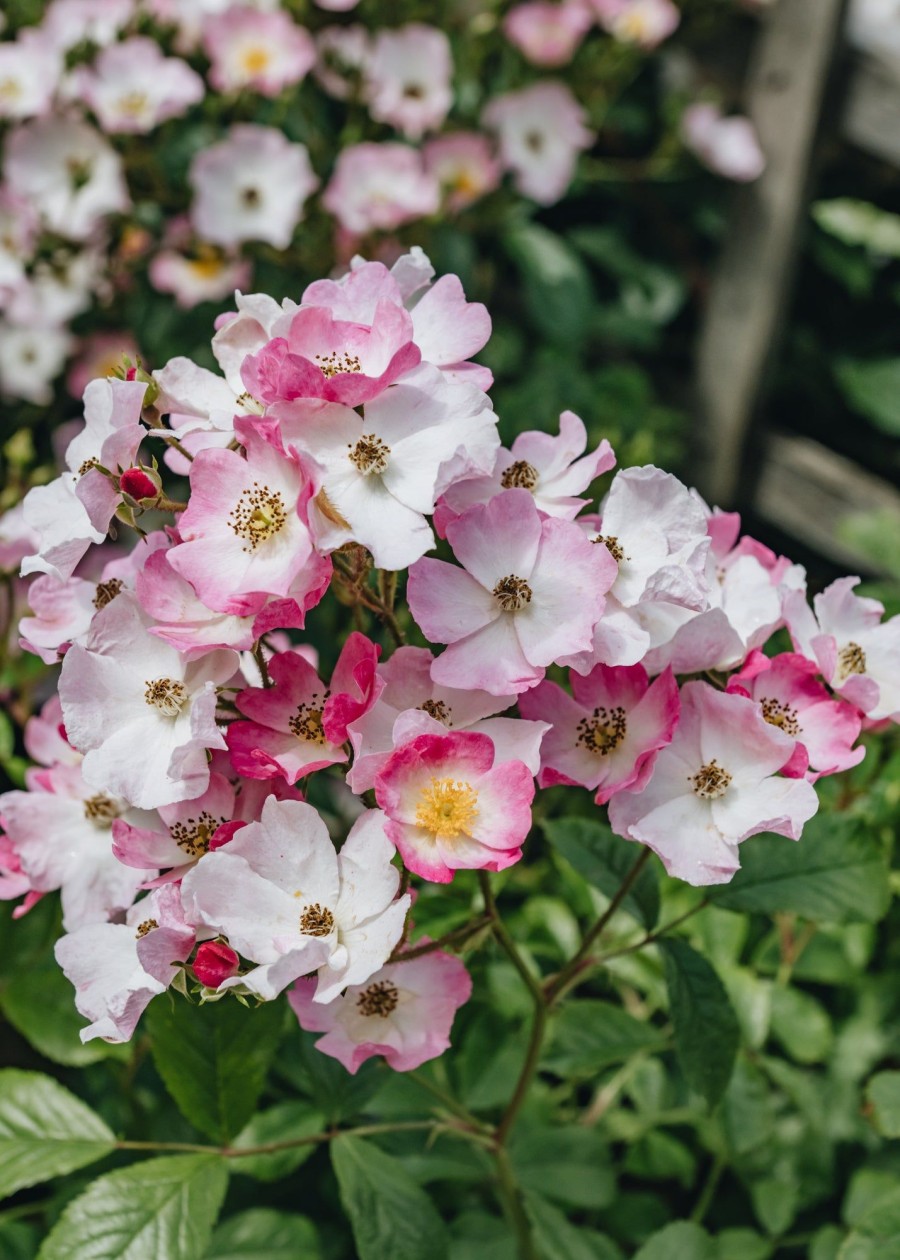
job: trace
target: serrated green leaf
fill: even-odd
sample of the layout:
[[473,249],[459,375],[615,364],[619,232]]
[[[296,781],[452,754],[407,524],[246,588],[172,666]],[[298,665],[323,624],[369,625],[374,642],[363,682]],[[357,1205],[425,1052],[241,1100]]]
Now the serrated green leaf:
[[321,1255],[317,1231],[312,1221],[305,1217],[268,1208],[255,1208],[243,1212],[223,1222],[216,1229],[203,1260],[281,1260],[318,1260]]
[[360,1260],[445,1260],[448,1252],[448,1238],[444,1224],[428,1195],[413,1181],[400,1162],[372,1143],[353,1137],[343,1136],[331,1142],[331,1157],[340,1192],[341,1202],[350,1221]]
[[[307,1103],[300,1101],[288,1101],[277,1105],[254,1116],[231,1144],[234,1150],[250,1148],[307,1137],[322,1132],[325,1126],[324,1117]],[[260,1154],[233,1159],[231,1163],[234,1172],[246,1174],[263,1181],[275,1181],[287,1176],[308,1159],[315,1151],[316,1145],[312,1143],[267,1154]]]
[[709,1234],[700,1226],[691,1222],[674,1222],[653,1235],[638,1252],[633,1260],[676,1260],[716,1260],[715,1244]]
[[621,1260],[621,1252],[613,1241],[594,1230],[575,1225],[568,1220],[566,1215],[533,1190],[526,1190],[523,1195],[524,1204],[531,1224],[538,1251],[544,1260]]
[[815,202],[811,208],[812,216],[822,229],[846,244],[866,247],[870,252],[887,257],[900,257],[900,216],[883,210],[868,202],[851,198],[836,198]]
[[604,1067],[626,1060],[639,1051],[661,1047],[665,1041],[660,1030],[631,1016],[619,1007],[602,1000],[568,1001],[554,1021],[552,1040],[543,1062],[545,1067],[564,1076],[592,1075]]
[[865,1213],[845,1240],[838,1251],[838,1260],[900,1260],[900,1191],[895,1191],[877,1200],[869,1211]]
[[[582,877],[610,898],[614,896],[640,856],[640,851],[633,844],[614,835],[608,825],[597,820],[574,818],[546,819],[541,825],[551,844],[575,869]],[[659,913],[659,893],[657,880],[652,868],[644,868],[622,902],[622,907],[649,929],[655,926]]]
[[107,1126],[91,1109],[52,1078],[39,1073],[8,1069],[0,1072],[0,1197],[5,1197],[15,1191],[72,1171],[102,1158],[114,1148],[115,1136]]
[[755,837],[741,848],[742,866],[730,884],[708,890],[711,898],[728,909],[759,913],[794,912],[811,920],[831,923],[865,921],[874,923],[883,917],[891,900],[886,859],[877,839],[841,816],[820,814],[806,825],[801,841],[766,835]]
[[227,1186],[228,1176],[224,1161],[217,1156],[196,1154],[158,1158],[141,1162],[99,1178],[67,1206],[38,1253],[38,1260],[203,1260]]
[[517,1133],[510,1145],[509,1155],[519,1184],[526,1189],[531,1189],[557,1202],[576,1208],[603,1208],[611,1202],[615,1193],[615,1181],[605,1141],[595,1129],[573,1126],[555,1128],[541,1127]]
[[707,1100],[710,1106],[715,1105],[727,1088],[733,1070],[739,1042],[739,1026],[725,988],[710,963],[682,940],[670,939],[659,942],[665,966],[665,974],[679,1063],[688,1085]]
[[154,1062],[168,1090],[188,1122],[215,1141],[225,1143],[229,1141],[250,1121],[283,1030],[284,1008],[276,1001],[251,1009],[231,999],[199,1006],[165,995],[150,1004],[145,1025],[151,1037]]
[[885,1071],[876,1074],[870,1079],[866,1088],[866,1096],[873,1110],[875,1122],[878,1129],[885,1137],[892,1138],[900,1137],[900,1072],[892,1071]]

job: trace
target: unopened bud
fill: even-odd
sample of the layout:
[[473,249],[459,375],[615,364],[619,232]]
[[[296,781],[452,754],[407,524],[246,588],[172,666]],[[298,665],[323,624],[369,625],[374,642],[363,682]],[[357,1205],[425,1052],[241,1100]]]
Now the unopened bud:
[[195,976],[200,983],[209,988],[217,988],[225,980],[237,974],[239,967],[239,955],[224,943],[209,940],[199,946],[192,968]]
[[156,502],[161,490],[161,483],[158,476],[150,473],[142,468],[133,467],[122,473],[119,480],[119,489],[132,500],[144,506],[150,505],[145,501]]

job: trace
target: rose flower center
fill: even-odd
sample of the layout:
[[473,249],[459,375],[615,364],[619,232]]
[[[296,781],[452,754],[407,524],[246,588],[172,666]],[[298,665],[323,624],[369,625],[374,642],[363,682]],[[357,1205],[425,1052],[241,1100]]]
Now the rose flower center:
[[478,794],[468,783],[447,778],[433,777],[421,793],[416,814],[416,824],[441,839],[456,839],[460,834],[471,835],[471,827],[478,814],[477,806]]

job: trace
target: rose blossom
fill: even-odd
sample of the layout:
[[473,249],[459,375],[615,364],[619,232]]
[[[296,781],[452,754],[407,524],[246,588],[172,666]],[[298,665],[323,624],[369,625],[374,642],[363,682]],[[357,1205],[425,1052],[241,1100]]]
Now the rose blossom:
[[165,57],[155,40],[145,37],[135,37],[102,49],[92,66],[80,67],[73,73],[73,84],[76,91],[94,113],[105,132],[135,134],[148,132],[166,120],[184,114],[188,108],[202,100],[205,94],[205,86],[200,76],[179,58]]
[[339,1060],[350,1073],[354,1075],[364,1061],[382,1054],[389,1066],[398,1071],[408,1071],[441,1054],[449,1047],[451,1026],[457,1010],[471,995],[471,980],[462,961],[439,950],[415,959],[388,964],[362,984],[352,986],[328,1005],[318,1004],[313,997],[314,981],[299,979],[288,993],[288,1000],[303,1029],[327,1034],[317,1040],[315,1048]]
[[365,66],[365,94],[371,116],[377,121],[390,124],[410,140],[418,140],[425,132],[439,128],[448,113],[453,100],[451,81],[453,66],[449,40],[442,30],[419,23],[411,23],[399,28],[378,31]]
[[232,7],[222,14],[210,15],[203,24],[202,40],[204,49],[212,63],[209,79],[213,87],[222,92],[234,92],[249,88],[268,96],[276,96],[285,88],[300,82],[316,61],[315,45],[309,33],[297,24],[283,11],[261,12],[251,7]]
[[552,204],[562,197],[572,180],[579,152],[591,146],[594,136],[587,128],[584,110],[568,88],[563,83],[544,81],[525,89],[500,95],[489,102],[482,115],[483,123],[498,134],[501,161],[505,169],[512,171],[517,190],[542,205]]
[[673,33],[680,23],[680,12],[671,0],[589,0],[599,23],[620,42],[636,45],[645,50],[651,50]]
[[560,67],[569,63],[594,20],[584,0],[566,0],[562,3],[547,2],[543,0],[528,0],[509,9],[503,22],[503,32],[510,41],[531,63],[544,67]]
[[437,213],[440,202],[440,191],[437,181],[425,170],[420,152],[406,145],[390,142],[379,144],[368,142],[351,146],[341,150],[329,183],[322,196],[322,204],[349,233],[362,234],[377,230],[390,231],[408,222]]
[[489,140],[477,132],[455,132],[436,137],[425,144],[422,151],[426,172],[439,182],[445,207],[452,213],[458,213],[498,187],[500,180],[500,169]]
[[709,169],[729,179],[739,182],[749,182],[758,178],[764,169],[765,161],[756,133],[750,120],[739,116],[723,117],[720,109],[713,103],[696,103],[684,111],[681,121],[681,131],[684,142]]

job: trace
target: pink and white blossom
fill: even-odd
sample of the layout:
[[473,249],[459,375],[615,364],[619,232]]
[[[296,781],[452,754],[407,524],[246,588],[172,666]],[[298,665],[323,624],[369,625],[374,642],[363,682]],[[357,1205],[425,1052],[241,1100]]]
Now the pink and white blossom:
[[565,0],[561,3],[550,0],[527,0],[510,9],[503,20],[503,31],[509,41],[533,64],[544,67],[560,67],[568,64],[593,23],[593,16],[586,0]]
[[765,161],[755,129],[749,119],[741,116],[724,117],[717,105],[707,102],[698,102],[686,109],[681,120],[681,134],[686,145],[712,171],[736,182],[751,182],[761,175],[765,167]]
[[75,340],[67,330],[58,327],[18,326],[0,318],[0,394],[6,397],[18,398],[43,406],[51,403],[53,395],[52,382],[59,376]]
[[112,823],[112,850],[119,863],[132,868],[153,868],[167,871],[180,877],[212,848],[220,828],[233,821],[235,816],[235,789],[225,776],[211,772],[206,792],[194,799],[162,806],[154,817],[138,825],[124,817],[117,817]]
[[224,738],[216,725],[216,687],[232,675],[236,657],[229,651],[211,652],[192,664],[174,649],[148,633],[150,623],[131,594],[125,592],[97,613],[84,646],[72,645],[63,661],[59,689],[67,735],[74,746],[85,755],[82,772],[90,788],[123,798],[135,807],[149,809],[201,796],[210,782],[207,749],[225,748]]
[[570,674],[571,696],[558,685],[546,680],[518,699],[521,715],[552,724],[542,743],[539,785],[577,784],[596,791],[596,802],[603,805],[620,790],[639,791],[650,778],[658,751],[671,742],[679,717],[678,689],[671,671],[662,674],[651,683],[643,666],[613,667],[598,665],[587,675]]
[[409,139],[418,141],[425,132],[439,129],[454,101],[451,84],[453,65],[449,40],[443,30],[420,23],[410,23],[398,28],[380,30],[375,37],[365,65],[365,96],[372,119],[391,125]]
[[421,559],[410,569],[407,597],[413,617],[430,641],[450,644],[431,669],[434,680],[451,687],[476,687],[496,694],[521,693],[541,680],[549,664],[576,653],[588,651],[605,604],[605,594],[616,578],[616,564],[606,548],[594,546],[575,523],[542,516],[528,490],[510,488],[483,505],[472,508],[447,526],[447,536],[462,569],[430,557]]
[[610,825],[617,834],[646,845],[659,855],[669,874],[698,886],[729,882],[739,865],[738,844],[758,832],[773,832],[798,840],[804,825],[818,808],[815,790],[805,779],[776,777],[793,752],[794,742],[788,734],[765,721],[759,706],[744,696],[723,693],[704,682],[687,682],[681,689],[681,718],[671,743],[659,752],[649,781],[638,791],[620,791],[609,804]]
[[98,1037],[110,1042],[129,1041],[141,1015],[153,997],[165,991],[179,972],[178,963],[187,959],[195,943],[195,930],[185,922],[177,887],[168,884],[152,892],[129,909],[125,923],[88,924],[62,937],[55,945],[55,958],[75,989],[75,1004],[80,1014],[92,1022],[79,1033],[83,1043]]
[[481,116],[484,125],[497,133],[501,162],[504,168],[512,172],[516,188],[524,195],[543,205],[553,204],[562,197],[573,178],[579,152],[592,146],[594,136],[587,128],[585,111],[563,82],[544,81],[524,89],[504,94],[491,100]]
[[192,161],[188,177],[194,196],[190,213],[192,223],[199,236],[215,244],[232,247],[247,241],[264,241],[279,249],[287,248],[303,215],[303,207],[319,182],[312,170],[308,152],[304,145],[290,142],[280,130],[256,124],[235,124],[223,140],[201,151]]
[[457,1009],[468,1000],[473,985],[462,961],[438,950],[417,959],[389,963],[361,985],[349,986],[343,994],[325,1006],[314,1001],[314,981],[299,979],[288,993],[288,1000],[303,1029],[327,1034],[316,1041],[316,1049],[339,1060],[350,1074],[355,1074],[363,1062],[380,1054],[395,1071],[408,1071],[443,1053],[450,1046],[450,1031]]
[[210,83],[217,91],[230,92],[252,89],[266,96],[276,96],[285,88],[300,82],[316,62],[316,51],[312,37],[284,11],[261,12],[255,7],[230,7],[222,14],[210,15],[204,23],[202,33],[203,47],[212,64],[209,76]]
[[216,930],[243,957],[257,966],[224,982],[223,988],[238,985],[268,1001],[300,976],[318,970],[316,1002],[330,1002],[346,985],[362,983],[383,965],[400,938],[410,902],[409,893],[397,898],[400,874],[390,861],[394,848],[386,836],[381,813],[367,810],[353,826],[338,854],[318,813],[306,803],[269,799],[259,822],[243,827],[225,847],[210,854],[186,875],[181,888],[188,918]]
[[43,115],[48,112],[61,75],[62,63],[58,51],[43,31],[24,27],[14,41],[0,43],[0,119],[18,120]]
[[326,27],[316,33],[317,64],[313,72],[321,87],[330,95],[338,99],[361,98],[363,74],[369,59],[371,48],[371,38],[367,29],[360,25],[335,26]]
[[519,761],[497,763],[493,742],[487,735],[468,732],[420,735],[395,750],[375,778],[376,799],[388,818],[384,828],[410,871],[428,880],[441,883],[450,882],[459,869],[503,870],[519,860],[530,826],[534,784],[530,770]]
[[680,21],[680,12],[672,0],[589,0],[599,24],[622,43],[635,45],[647,51],[654,49],[674,32]]
[[322,204],[347,232],[360,235],[375,231],[390,231],[404,224],[436,213],[440,204],[440,190],[437,180],[425,169],[420,152],[404,144],[389,142],[381,144],[366,142],[347,147],[340,152],[331,178],[322,196]]
[[164,56],[156,41],[147,37],[133,37],[121,43],[109,45],[99,53],[92,65],[76,69],[73,75],[74,89],[95,115],[106,133],[142,134],[150,131],[168,119],[180,116],[204,98],[205,86],[201,77],[182,59]]
[[478,132],[455,132],[436,137],[425,144],[422,151],[426,172],[438,180],[441,190],[443,205],[451,213],[458,213],[496,189],[500,182],[500,169],[489,140]]

